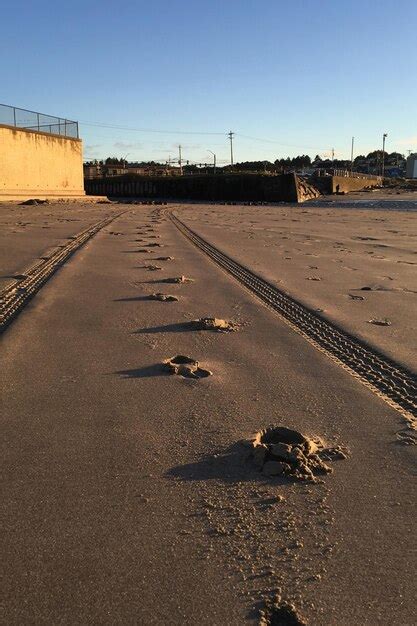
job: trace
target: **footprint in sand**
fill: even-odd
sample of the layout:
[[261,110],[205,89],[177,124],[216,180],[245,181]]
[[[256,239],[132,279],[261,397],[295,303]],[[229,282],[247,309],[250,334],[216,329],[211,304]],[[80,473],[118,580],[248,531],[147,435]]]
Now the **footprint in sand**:
[[401,430],[396,433],[398,442],[403,445],[417,445],[417,429],[412,426],[406,428]]
[[158,293],[151,294],[148,299],[155,300],[164,302],[168,302],[179,301],[179,299],[176,295],[166,294],[158,292]]
[[258,623],[262,626],[271,626],[275,625],[290,626],[306,626],[307,623],[303,617],[297,612],[295,605],[287,602],[280,602],[269,599],[264,602],[264,608],[260,610],[260,619]]
[[208,317],[204,318],[201,318],[190,322],[190,328],[197,330],[207,330],[221,332],[234,332],[238,330],[240,326],[239,324],[222,319],[218,318],[213,318]]
[[377,285],[365,286],[359,289],[361,291],[368,291],[391,292],[398,292],[413,293],[417,293],[417,291],[406,288],[396,287],[386,287],[382,285],[379,285],[375,284]]
[[316,476],[331,473],[333,470],[323,460],[347,459],[347,453],[340,447],[326,448],[319,438],[310,438],[297,431],[281,426],[276,427],[271,426],[255,434],[255,439],[251,442],[253,462],[266,476],[276,476],[281,475],[301,480],[316,482]]
[[194,282],[194,279],[181,275],[183,276],[168,278],[162,281],[166,283],[181,284],[189,282]]
[[391,325],[391,321],[389,319],[385,318],[383,319],[372,319],[368,320],[368,323],[370,323],[374,325],[383,326],[389,326]]
[[164,369],[171,374],[179,375],[186,378],[198,379],[207,377],[212,375],[212,371],[200,367],[198,361],[190,357],[182,355],[177,355],[163,361]]

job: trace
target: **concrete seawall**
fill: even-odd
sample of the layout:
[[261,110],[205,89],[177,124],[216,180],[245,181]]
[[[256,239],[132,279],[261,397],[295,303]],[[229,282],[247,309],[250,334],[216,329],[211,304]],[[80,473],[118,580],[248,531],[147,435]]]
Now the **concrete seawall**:
[[0,125],[0,200],[24,199],[38,197],[75,197],[85,195],[83,179],[82,156],[82,140],[47,133]]
[[234,174],[226,175],[167,177],[144,177],[129,175],[104,179],[85,180],[86,194],[103,195],[114,197],[131,197],[218,201],[237,201],[302,202],[320,195],[317,190],[294,174],[287,174],[275,176],[266,176],[255,174]]
[[364,177],[327,176],[323,176],[314,179],[314,183],[323,193],[330,194],[336,194],[342,192],[346,193],[363,190],[369,188],[382,187],[382,178],[379,176],[370,177],[362,178]]

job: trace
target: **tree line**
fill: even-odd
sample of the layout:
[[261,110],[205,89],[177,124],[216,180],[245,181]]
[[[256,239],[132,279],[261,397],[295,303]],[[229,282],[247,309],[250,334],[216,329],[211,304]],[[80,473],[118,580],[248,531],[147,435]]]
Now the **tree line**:
[[[323,158],[318,155],[313,159],[308,155],[299,155],[294,157],[278,158],[274,161],[264,160],[248,161],[238,162],[233,165],[219,166],[217,169],[225,171],[248,171],[281,173],[282,172],[314,168],[326,168],[349,169],[352,161],[348,160]],[[128,163],[125,159],[116,157],[109,157],[102,160],[87,161],[85,165],[116,166],[125,167],[129,166],[142,167],[147,167],[152,166],[159,167],[166,164],[154,161],[130,162]],[[354,159],[353,166],[359,168],[367,165],[372,166],[377,166],[382,160],[382,150],[377,150],[365,155],[357,155]],[[386,165],[399,166],[403,166],[405,161],[405,156],[397,152],[388,153],[384,151],[384,161]],[[213,165],[202,164],[200,166],[186,162],[183,166],[184,172],[195,173],[204,170],[212,169]]]

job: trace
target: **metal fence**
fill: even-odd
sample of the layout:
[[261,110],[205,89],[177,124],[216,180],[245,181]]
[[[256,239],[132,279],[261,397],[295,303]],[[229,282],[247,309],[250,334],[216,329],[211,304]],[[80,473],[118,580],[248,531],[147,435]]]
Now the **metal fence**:
[[79,138],[78,126],[78,122],[23,109],[2,104],[0,104],[0,124],[36,131],[74,138]]
[[315,170],[315,175],[319,177],[324,176],[334,176],[354,178],[369,179],[373,179],[379,176],[375,174],[369,174],[352,171],[344,169],[324,168],[319,169]]

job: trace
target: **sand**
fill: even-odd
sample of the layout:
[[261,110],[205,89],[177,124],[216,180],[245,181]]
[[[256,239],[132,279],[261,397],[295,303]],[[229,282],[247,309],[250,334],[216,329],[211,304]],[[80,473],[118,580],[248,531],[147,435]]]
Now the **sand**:
[[[24,272],[29,265],[43,255],[54,249],[59,245],[67,242],[69,237],[77,234],[89,226],[114,213],[120,212],[118,205],[83,203],[72,203],[54,203],[42,204],[37,206],[14,203],[0,203],[0,290],[13,281],[15,276]],[[109,231],[113,230],[110,225]]]
[[[5,527],[2,537],[4,580],[2,622],[7,623],[76,623],[217,624],[268,623],[282,611],[312,625],[415,624],[413,544],[416,504],[415,447],[400,445],[396,434],[404,428],[401,416],[262,305],[196,249],[154,207],[127,207],[130,211],[95,236],[52,277],[2,336],[2,431],[1,454],[4,461],[2,511]],[[270,424],[288,427],[328,447],[349,450],[346,459],[330,461],[332,472],[316,482],[296,481],[284,476],[266,476],[254,468],[250,449],[242,444]],[[150,223],[173,261],[158,262],[164,269],[152,275],[143,266],[134,234]],[[172,355],[188,355],[213,373],[199,381],[171,375],[160,367]],[[189,321],[209,317],[239,323],[239,332],[211,332],[189,328]],[[164,290],[166,277],[192,277],[193,281],[170,283],[169,290],[179,301],[156,301],[151,295]],[[200,207],[179,208],[191,223],[193,215],[202,222]],[[59,225],[49,231],[54,242],[59,232]],[[303,281],[310,289],[324,282]],[[22,267],[14,260],[13,273]],[[219,232],[211,223],[203,227]]]
[[[415,321],[417,308],[417,193],[409,193],[406,201],[397,201],[395,205],[405,206],[408,211],[349,208],[364,205],[365,199],[355,200],[348,196],[342,200],[315,201],[312,206],[213,206],[195,205],[181,210],[181,216],[191,228],[219,248],[301,302],[410,369],[416,372],[417,325]],[[376,204],[387,207],[393,201],[379,200]],[[414,196],[414,204],[408,196]]]

